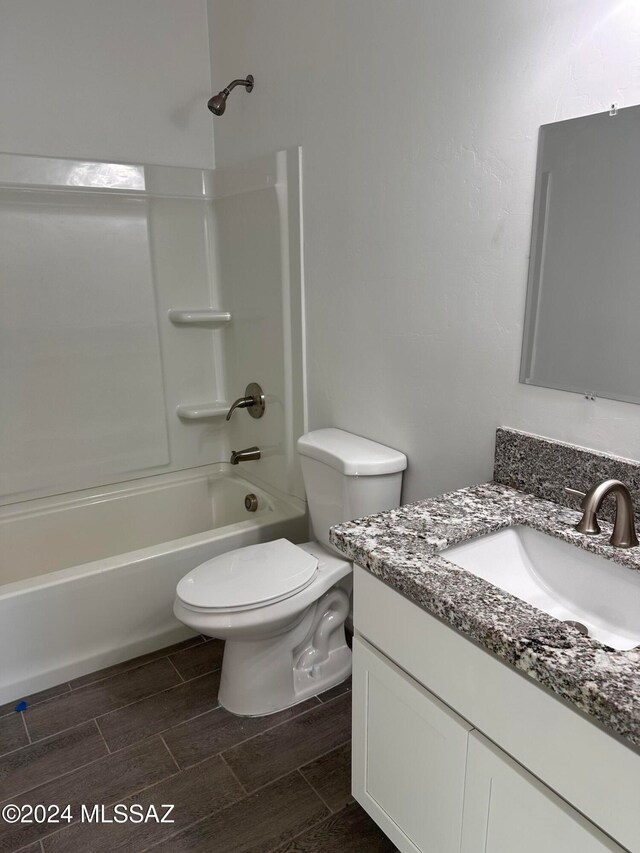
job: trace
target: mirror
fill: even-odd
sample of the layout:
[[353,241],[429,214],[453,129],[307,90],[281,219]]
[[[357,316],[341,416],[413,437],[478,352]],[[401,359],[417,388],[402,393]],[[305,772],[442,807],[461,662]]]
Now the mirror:
[[532,235],[520,381],[524,383],[640,404],[640,107],[633,107],[541,126],[539,140]]

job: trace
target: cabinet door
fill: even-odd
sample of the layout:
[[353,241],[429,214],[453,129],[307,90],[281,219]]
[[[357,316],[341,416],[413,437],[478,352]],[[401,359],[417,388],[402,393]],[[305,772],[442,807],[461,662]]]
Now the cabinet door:
[[612,841],[538,780],[474,730],[469,737],[468,758],[461,853],[575,853],[624,853],[624,849]]
[[361,638],[354,639],[353,727],[353,794],[402,853],[459,853],[460,847],[467,742],[470,726]]

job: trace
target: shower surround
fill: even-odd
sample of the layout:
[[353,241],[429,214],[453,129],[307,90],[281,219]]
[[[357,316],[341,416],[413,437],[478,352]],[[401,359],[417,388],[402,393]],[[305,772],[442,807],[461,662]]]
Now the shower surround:
[[[156,648],[186,634],[171,612],[176,581],[190,568],[228,549],[284,535],[296,542],[305,539],[303,490],[293,440],[306,429],[301,264],[300,151],[293,149],[220,171],[0,155],[0,241],[7,272],[0,314],[0,381],[7,406],[0,431],[0,623],[0,696],[5,700]],[[226,423],[227,408],[252,380],[265,390],[266,415],[258,421],[240,412]],[[230,474],[231,449],[259,445],[262,458]],[[244,495],[258,494],[259,510],[253,516],[244,509]]]

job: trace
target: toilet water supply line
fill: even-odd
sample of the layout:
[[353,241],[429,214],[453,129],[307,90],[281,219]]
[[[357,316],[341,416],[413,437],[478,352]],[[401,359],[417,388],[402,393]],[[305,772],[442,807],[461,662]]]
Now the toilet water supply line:
[[329,645],[331,636],[345,621],[349,614],[350,603],[348,595],[341,589],[332,589],[317,602],[315,617],[308,635],[311,637],[310,642],[304,644],[304,650],[298,658],[295,665],[296,669],[311,671],[311,677],[319,677],[318,666],[329,658]]

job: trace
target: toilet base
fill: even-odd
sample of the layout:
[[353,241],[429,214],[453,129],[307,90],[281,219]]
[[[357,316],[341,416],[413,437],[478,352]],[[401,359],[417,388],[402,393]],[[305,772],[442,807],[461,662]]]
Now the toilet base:
[[351,651],[346,642],[344,623],[349,611],[349,597],[344,590],[334,587],[317,601],[293,627],[273,638],[256,640],[226,640],[219,692],[219,703],[231,713],[242,716],[265,716],[295,705],[344,681],[351,673]]

